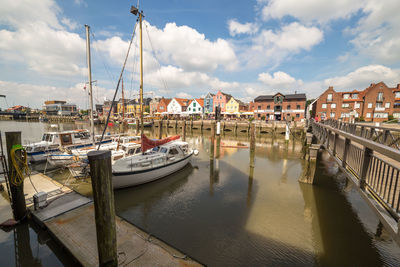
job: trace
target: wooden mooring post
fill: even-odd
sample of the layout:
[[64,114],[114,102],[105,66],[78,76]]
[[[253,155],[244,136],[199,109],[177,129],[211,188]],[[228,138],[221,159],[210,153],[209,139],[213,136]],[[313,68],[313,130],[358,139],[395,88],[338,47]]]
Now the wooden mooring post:
[[111,151],[90,151],[88,154],[92,184],[94,204],[95,208],[95,216],[97,240],[99,262],[99,266],[117,266],[118,264],[117,252],[116,229],[115,219],[114,196],[112,184],[111,153]]
[[[12,161],[11,152],[13,146],[17,145],[21,145],[21,132],[5,132],[6,139],[6,143],[8,159],[8,167],[9,171],[8,176],[11,194],[12,202],[12,207],[15,221],[23,220],[27,212],[25,199],[24,192],[23,187],[24,189],[24,184],[23,177],[19,177],[20,182],[16,183],[16,176],[18,175],[14,165]],[[17,164],[20,164],[22,157],[21,151],[17,151],[15,154]],[[21,168],[23,166],[18,166]]]

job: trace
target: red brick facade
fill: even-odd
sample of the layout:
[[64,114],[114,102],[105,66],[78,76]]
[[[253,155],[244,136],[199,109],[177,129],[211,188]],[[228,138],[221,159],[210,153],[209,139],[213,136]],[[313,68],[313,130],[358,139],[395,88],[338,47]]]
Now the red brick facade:
[[361,120],[378,122],[387,121],[392,114],[396,118],[400,118],[400,84],[395,88],[388,88],[385,83],[381,82],[377,84],[371,84],[369,87],[362,91],[355,90],[348,92],[337,92],[330,86],[318,99],[315,103],[315,111],[312,115],[316,120],[333,119],[341,119],[344,121]]
[[167,112],[167,107],[168,105],[171,101],[171,99],[161,98],[157,106],[157,111],[158,113]]
[[263,117],[267,120],[274,120],[299,121],[305,118],[305,114],[306,98],[305,94],[292,94],[284,95],[280,93],[276,93],[278,94],[272,95],[259,96],[253,100],[255,101],[250,103],[249,110],[254,111],[254,115],[256,119],[262,119]]

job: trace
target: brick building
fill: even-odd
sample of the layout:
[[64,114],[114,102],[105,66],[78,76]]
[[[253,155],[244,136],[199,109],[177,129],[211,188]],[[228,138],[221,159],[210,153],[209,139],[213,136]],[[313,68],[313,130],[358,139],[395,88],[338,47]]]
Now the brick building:
[[368,121],[380,122],[388,120],[390,115],[396,118],[400,118],[400,84],[398,84],[396,88],[388,88],[384,82],[380,82],[376,84],[372,84],[367,88],[362,91],[352,90],[354,91],[337,92],[330,86],[318,99],[314,104],[312,117],[317,120],[332,119],[341,119],[344,121],[363,120]]
[[306,96],[305,94],[289,94],[285,95],[280,93],[273,95],[265,95],[259,96],[253,100],[255,102],[251,102],[249,109],[254,111],[254,115],[256,119],[260,119],[264,117],[269,120],[275,120],[279,121],[284,120],[290,121],[293,120],[298,121],[305,118]]
[[163,99],[162,97],[157,105],[157,112],[160,113],[167,112],[167,107],[168,105],[171,101],[171,99],[168,99],[163,97]]

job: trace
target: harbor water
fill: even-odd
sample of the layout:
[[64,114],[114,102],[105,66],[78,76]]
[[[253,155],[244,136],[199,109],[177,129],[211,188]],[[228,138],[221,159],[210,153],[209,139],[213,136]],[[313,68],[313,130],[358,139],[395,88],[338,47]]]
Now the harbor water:
[[[313,186],[297,182],[303,172],[302,144],[298,137],[291,139],[287,145],[283,139],[264,135],[256,137],[256,149],[252,160],[249,148],[249,139],[246,133],[240,133],[237,137],[230,133],[223,133],[219,151],[214,151],[214,159],[210,160],[210,131],[187,131],[186,141],[201,152],[186,167],[174,174],[155,182],[135,187],[115,191],[115,206],[117,215],[208,266],[390,266],[400,266],[400,248],[388,235],[375,215],[340,171],[328,154],[322,154],[323,159],[316,171],[316,184]],[[22,225],[12,232],[0,232],[0,266],[12,266],[16,261],[38,263],[44,266],[73,265],[68,255],[43,233],[31,223]],[[0,128],[3,135],[7,131],[21,131],[23,143],[39,140],[44,131],[88,128],[88,124],[59,124],[52,128],[50,124],[9,121],[0,121]],[[90,196],[90,180],[69,180],[75,190]],[[0,218],[5,219],[11,215],[6,199],[0,196]],[[65,171],[53,171],[49,175],[62,182],[66,182],[68,175]],[[174,129],[169,129],[164,135],[181,134]],[[23,246],[19,245],[21,235],[28,239]],[[110,133],[118,132],[120,127],[110,128]],[[147,129],[147,135],[154,136],[152,129]],[[18,228],[24,228],[17,239]],[[129,129],[130,133],[135,134],[135,129]],[[18,247],[18,256],[14,247]]]

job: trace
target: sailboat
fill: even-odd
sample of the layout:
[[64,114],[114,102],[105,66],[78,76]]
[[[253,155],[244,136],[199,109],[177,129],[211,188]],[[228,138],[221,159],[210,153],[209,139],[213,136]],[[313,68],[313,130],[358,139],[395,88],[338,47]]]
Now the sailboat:
[[181,169],[187,165],[193,154],[197,155],[198,151],[190,148],[187,142],[177,140],[179,136],[170,137],[160,140],[150,140],[144,135],[143,110],[143,57],[142,34],[142,24],[143,12],[132,6],[130,12],[135,16],[139,15],[140,37],[140,118],[141,140],[141,149],[143,153],[125,157],[115,161],[112,165],[113,183],[114,189],[128,187],[147,183],[167,176]]

